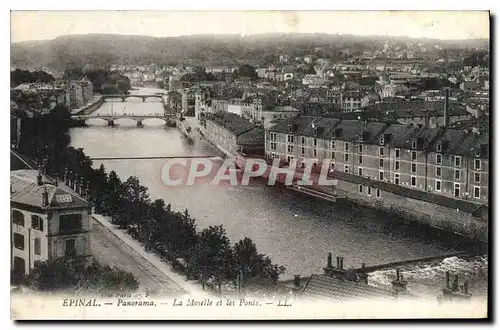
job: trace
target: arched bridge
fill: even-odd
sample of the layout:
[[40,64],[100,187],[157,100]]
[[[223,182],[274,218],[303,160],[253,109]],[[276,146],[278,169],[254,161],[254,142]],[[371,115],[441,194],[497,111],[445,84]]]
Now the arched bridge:
[[114,126],[116,120],[125,118],[130,119],[136,121],[138,127],[143,127],[143,121],[149,119],[161,119],[167,124],[176,118],[174,114],[168,114],[162,113],[160,114],[150,114],[138,115],[132,114],[128,115],[124,114],[106,115],[98,115],[94,114],[86,115],[72,115],[72,120],[82,123],[84,123],[89,119],[100,119],[104,120],[108,122],[108,126]]
[[102,95],[103,100],[104,100],[112,98],[121,98],[124,103],[127,98],[133,98],[133,97],[137,98],[141,98],[144,102],[149,98],[156,98],[160,99],[164,104],[164,99],[163,95],[157,94],[142,95],[134,94],[109,94],[105,95]]

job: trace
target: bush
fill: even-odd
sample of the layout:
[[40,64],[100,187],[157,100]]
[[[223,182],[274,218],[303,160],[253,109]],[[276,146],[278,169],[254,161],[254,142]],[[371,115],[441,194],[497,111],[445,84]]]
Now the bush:
[[120,292],[133,291],[137,290],[139,283],[135,277],[130,273],[116,267],[112,268],[106,265],[102,265],[95,260],[87,267],[83,269],[75,268],[72,264],[68,263],[63,260],[55,260],[40,263],[25,277],[25,285],[37,291],[61,291],[65,290],[86,291],[112,292],[115,291]]

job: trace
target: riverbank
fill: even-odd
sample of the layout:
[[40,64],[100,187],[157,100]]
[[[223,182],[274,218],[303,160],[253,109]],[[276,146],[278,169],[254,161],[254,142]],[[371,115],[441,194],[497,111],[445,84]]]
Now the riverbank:
[[[334,171],[331,176],[338,181],[335,186],[314,187],[319,193],[311,193],[311,189],[295,189],[299,192],[334,201],[338,198],[376,210],[382,211],[397,218],[456,234],[464,237],[475,243],[488,243],[488,216],[489,210],[488,205],[481,204],[468,200],[452,198],[393,184],[383,181],[370,179],[363,177],[338,171]],[[232,154],[209,139],[206,134],[202,134],[204,138],[228,157],[235,158],[240,168],[244,168],[247,160],[244,156]],[[302,173],[297,169],[294,180],[300,180]],[[270,171],[268,167],[264,177]]]
[[85,105],[79,108],[71,110],[71,115],[88,115],[100,108],[104,102],[104,97],[95,95],[91,101]]

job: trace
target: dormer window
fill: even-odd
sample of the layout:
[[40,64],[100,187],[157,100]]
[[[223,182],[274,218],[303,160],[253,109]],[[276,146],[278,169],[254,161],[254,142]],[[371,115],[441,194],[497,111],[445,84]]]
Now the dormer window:
[[442,150],[442,144],[440,143],[439,142],[436,146],[436,150],[437,152],[441,152]]
[[412,141],[411,147],[412,149],[416,149],[417,147],[417,141]]
[[384,137],[381,137],[379,140],[379,144],[382,145],[384,145],[385,142]]

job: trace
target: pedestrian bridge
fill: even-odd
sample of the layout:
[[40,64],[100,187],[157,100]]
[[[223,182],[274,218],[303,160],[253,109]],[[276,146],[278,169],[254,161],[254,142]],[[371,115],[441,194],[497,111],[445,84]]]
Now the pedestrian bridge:
[[86,123],[90,119],[99,119],[107,121],[108,126],[114,126],[116,120],[121,119],[130,119],[136,122],[138,127],[143,127],[143,121],[150,119],[159,119],[163,120],[166,125],[173,120],[175,120],[175,114],[157,113],[159,114],[145,114],[141,115],[135,114],[127,114],[103,115],[99,114],[81,115],[75,115],[71,116],[72,120],[77,122]]
[[110,99],[121,99],[124,103],[127,98],[140,98],[144,102],[149,98],[155,98],[160,99],[160,101],[164,103],[164,99],[163,95],[157,94],[142,95],[134,94],[108,94],[106,95],[102,95],[103,100]]

